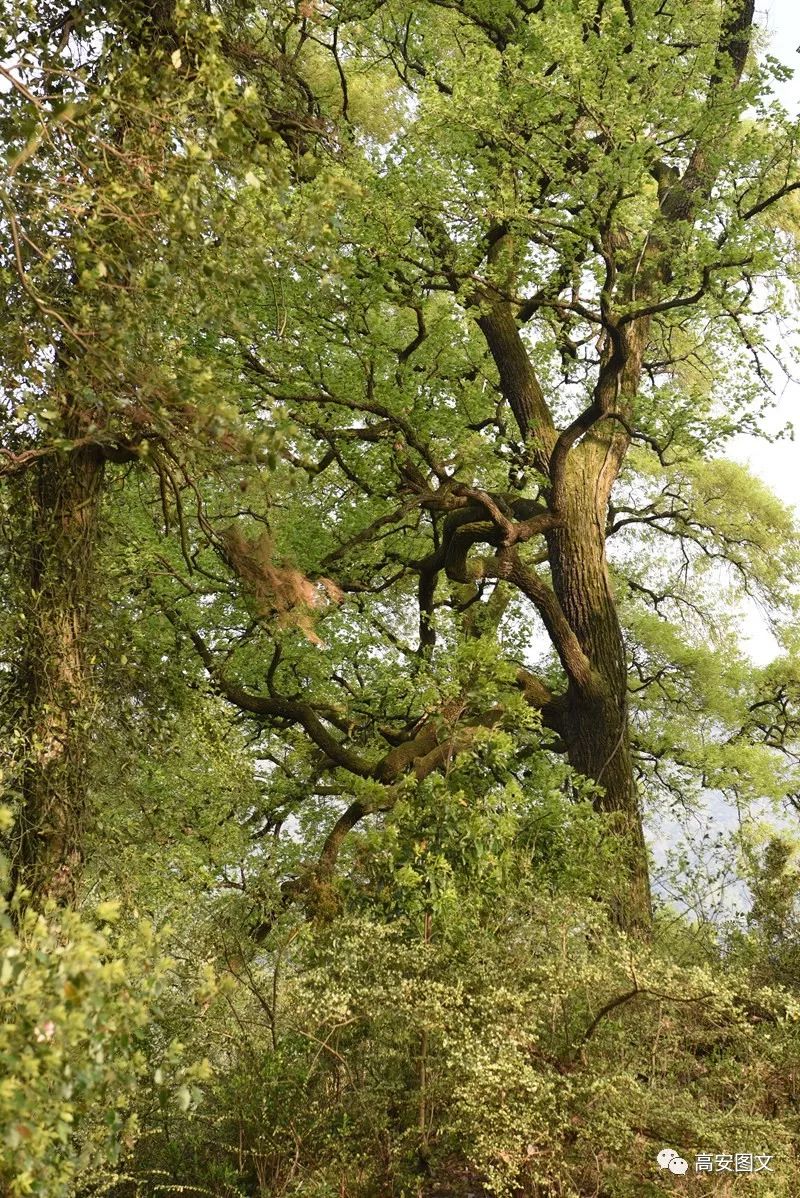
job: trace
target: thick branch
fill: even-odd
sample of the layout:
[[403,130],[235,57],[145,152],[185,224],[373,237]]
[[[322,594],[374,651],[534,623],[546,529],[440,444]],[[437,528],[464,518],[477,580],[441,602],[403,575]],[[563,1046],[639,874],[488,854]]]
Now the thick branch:
[[499,373],[501,390],[513,413],[523,439],[531,438],[535,463],[545,473],[556,435],[552,416],[518,328],[511,305],[502,301],[490,311],[478,317],[478,324],[484,335]]
[[501,549],[496,556],[497,576],[513,583],[534,603],[544,623],[552,643],[569,678],[584,690],[592,689],[595,681],[590,661],[584,652],[551,587],[541,579],[535,571],[524,564],[515,549]]
[[371,778],[376,776],[376,764],[365,760],[339,742],[328,730],[312,706],[308,703],[275,696],[255,695],[227,679],[220,669],[215,657],[198,633],[193,631],[188,634],[209,674],[224,696],[240,710],[263,717],[286,720],[301,725],[309,737],[326,755],[333,763],[360,777]]

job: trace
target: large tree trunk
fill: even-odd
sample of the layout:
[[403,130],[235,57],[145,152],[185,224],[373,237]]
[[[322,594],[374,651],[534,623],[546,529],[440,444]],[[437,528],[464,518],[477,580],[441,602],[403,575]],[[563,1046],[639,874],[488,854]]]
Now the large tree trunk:
[[23,550],[28,556],[28,580],[21,632],[20,692],[26,753],[21,780],[22,801],[13,856],[13,884],[28,887],[36,903],[51,897],[60,902],[73,902],[82,860],[87,798],[87,762],[91,715],[91,676],[87,643],[90,615],[90,591],[104,463],[99,449],[81,447],[42,458],[25,484],[28,538]]
[[562,501],[563,524],[547,534],[553,587],[563,611],[592,667],[589,685],[569,680],[562,728],[570,765],[599,786],[595,807],[608,815],[618,844],[624,885],[615,903],[615,918],[627,930],[646,931],[652,921],[647,855],[630,747],[625,644],[610,583],[605,552],[605,526],[608,492],[615,469],[605,471],[616,451],[611,439],[591,433],[569,456]]
[[478,319],[498,370],[501,386],[539,473],[549,477],[548,505],[555,521],[545,532],[553,590],[518,561],[504,571],[536,605],[566,673],[567,689],[559,708],[558,731],[566,745],[569,764],[597,786],[596,808],[609,816],[609,830],[618,846],[623,882],[615,904],[615,919],[625,929],[645,935],[652,921],[647,856],[630,746],[625,646],[610,583],[605,551],[608,502],[630,439],[624,416],[636,394],[649,323],[637,320],[605,343],[591,405],[562,432],[557,430],[509,305],[501,303]]

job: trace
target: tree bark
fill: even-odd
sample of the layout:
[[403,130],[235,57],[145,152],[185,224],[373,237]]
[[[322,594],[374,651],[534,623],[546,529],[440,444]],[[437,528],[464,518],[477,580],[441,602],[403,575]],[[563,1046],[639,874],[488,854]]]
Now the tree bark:
[[624,929],[646,935],[652,920],[647,856],[630,746],[625,645],[609,577],[605,549],[608,502],[629,442],[626,417],[637,391],[649,325],[646,319],[633,322],[625,330],[610,328],[591,403],[561,434],[556,432],[540,387],[532,385],[536,373],[507,304],[478,319],[498,371],[501,389],[534,456],[549,477],[548,503],[553,523],[543,526],[553,590],[517,558],[503,571],[535,604],[564,668],[567,686],[558,726],[572,767],[599,787],[594,806],[608,817],[621,860],[623,884],[614,904],[614,918]]
[[614,920],[627,930],[646,934],[652,919],[647,853],[630,748],[626,650],[610,582],[605,551],[605,523],[609,489],[603,480],[603,463],[613,451],[611,434],[605,439],[591,432],[569,457],[565,480],[563,522],[546,534],[554,590],[563,611],[592,667],[589,685],[569,677],[562,728],[568,759],[573,768],[598,786],[595,808],[609,816],[609,831],[615,835],[621,865],[622,887],[614,902]]
[[61,903],[74,902],[82,861],[87,808],[87,768],[91,713],[91,671],[88,648],[92,574],[104,464],[102,452],[91,445],[40,459],[22,487],[28,506],[27,525],[28,584],[21,625],[21,657],[19,675],[25,755],[20,786],[22,797],[12,859],[12,885],[24,885],[38,904],[50,897]]

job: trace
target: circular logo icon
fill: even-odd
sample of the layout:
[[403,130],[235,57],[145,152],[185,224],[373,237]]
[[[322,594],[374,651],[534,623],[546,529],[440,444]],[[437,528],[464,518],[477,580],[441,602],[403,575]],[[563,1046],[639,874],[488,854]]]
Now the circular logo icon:
[[688,1163],[683,1157],[676,1156],[669,1161],[668,1168],[673,1174],[682,1175],[688,1171]]
[[665,1148],[660,1150],[657,1156],[657,1162],[660,1168],[664,1169],[670,1167],[670,1162],[678,1158],[678,1153],[673,1149],[669,1148]]

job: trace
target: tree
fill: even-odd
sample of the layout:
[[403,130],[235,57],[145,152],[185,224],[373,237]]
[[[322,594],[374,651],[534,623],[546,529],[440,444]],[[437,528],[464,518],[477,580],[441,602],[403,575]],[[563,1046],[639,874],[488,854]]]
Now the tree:
[[35,900],[74,901],[80,878],[91,788],[92,725],[99,700],[91,663],[104,651],[91,632],[105,595],[96,560],[109,466],[150,467],[159,479],[165,520],[175,483],[185,455],[203,445],[210,453],[232,425],[214,368],[202,356],[202,339],[224,312],[228,321],[231,278],[225,255],[237,237],[236,222],[225,218],[242,175],[271,177],[268,128],[254,99],[243,94],[219,46],[220,25],[196,7],[144,1],[121,10],[102,5],[49,5],[31,22],[20,5],[3,57],[7,102],[1,131],[11,164],[2,195],[5,303],[12,315],[5,330],[0,478],[4,485],[8,517],[5,564],[18,622],[6,672],[7,782],[16,802],[12,886],[25,885]]
[[[406,778],[422,779],[473,746],[486,726],[513,727],[524,707],[539,711],[547,745],[591,783],[627,871],[615,916],[628,930],[648,930],[651,902],[639,790],[688,789],[692,777],[722,789],[766,788],[780,795],[792,790],[797,721],[791,659],[778,668],[787,702],[777,709],[775,680],[746,670],[729,637],[730,611],[713,592],[734,585],[786,613],[797,540],[791,518],[746,471],[719,457],[734,431],[753,428],[769,387],[760,310],[765,287],[776,319],[796,266],[791,197],[799,186],[796,130],[769,98],[769,76],[751,53],[754,5],[474,3],[376,4],[366,12],[308,10],[282,27],[283,44],[316,107],[317,121],[339,131],[333,147],[306,149],[290,241],[268,254],[281,291],[264,304],[258,336],[238,339],[241,389],[257,427],[284,418],[293,423],[263,516],[274,526],[270,540],[229,539],[226,561],[240,577],[252,625],[225,614],[226,668],[195,618],[193,642],[223,694],[262,725],[301,730],[291,767],[299,791],[355,795],[330,830],[318,867],[328,876],[346,835],[368,814],[392,807]],[[268,572],[274,544],[312,581],[332,577],[347,601],[322,619],[329,651],[286,645]],[[355,112],[351,96],[366,85],[382,98],[380,132]],[[530,669],[539,629],[553,650],[538,673]],[[783,731],[768,733],[760,718],[769,708]],[[308,204],[328,216],[309,225]],[[375,637],[381,654],[364,656]]]

